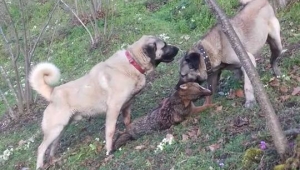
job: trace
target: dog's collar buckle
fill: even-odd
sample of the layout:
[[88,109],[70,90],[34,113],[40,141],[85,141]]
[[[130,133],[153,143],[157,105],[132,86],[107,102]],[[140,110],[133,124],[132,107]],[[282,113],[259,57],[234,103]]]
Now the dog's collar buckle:
[[127,52],[126,50],[125,54],[130,64],[134,66],[140,73],[144,74],[145,72],[146,71],[142,68],[141,67],[138,63],[134,60],[128,50]]
[[198,48],[199,51],[201,56],[203,56],[206,67],[206,70],[208,74],[211,74],[212,72],[212,68],[210,60],[203,46],[201,45],[199,45]]

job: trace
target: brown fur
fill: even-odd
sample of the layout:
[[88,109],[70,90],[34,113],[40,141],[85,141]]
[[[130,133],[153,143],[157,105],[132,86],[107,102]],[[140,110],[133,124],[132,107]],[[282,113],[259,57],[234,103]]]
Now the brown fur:
[[183,121],[188,116],[192,113],[198,113],[213,105],[199,106],[201,107],[195,107],[192,101],[199,99],[201,97],[211,94],[210,90],[206,89],[202,87],[197,83],[191,83],[191,82],[182,85],[174,92],[167,98],[163,100],[157,108],[150,112],[146,115],[136,119],[127,127],[125,132],[119,135],[114,142],[114,149],[117,149],[128,141],[132,139],[136,139],[144,135],[152,133],[159,130],[164,130],[169,128],[173,125],[177,124]]
[[31,73],[30,80],[31,86],[40,94],[50,102],[44,112],[42,123],[42,128],[44,135],[43,141],[38,149],[37,164],[37,168],[43,167],[44,155],[46,150],[50,145],[50,158],[53,157],[63,129],[69,122],[72,117],[77,120],[84,116],[89,116],[96,115],[100,113],[106,113],[106,129],[105,134],[107,154],[112,150],[112,141],[115,130],[116,122],[120,112],[123,111],[125,125],[130,124],[130,107],[133,97],[144,88],[146,80],[146,75],[152,71],[161,62],[171,62],[177,54],[178,48],[174,46],[168,45],[162,40],[153,36],[143,36],[141,39],[129,46],[127,50],[135,61],[145,70],[144,75],[139,71],[130,63],[125,54],[126,50],[121,50],[117,52],[112,56],[106,60],[95,65],[87,74],[80,78],[62,85],[54,87],[50,86],[58,81],[60,76],[59,69],[54,65],[50,63],[41,63],[36,66]]
[[[209,88],[215,93],[222,69],[242,69],[244,76],[244,88],[246,100],[245,107],[252,107],[255,102],[255,99],[252,85],[248,77],[237,56],[231,46],[227,38],[223,32],[220,25],[217,24],[199,41],[188,51],[181,61],[180,66],[180,78],[178,85],[186,82],[193,81],[201,83],[207,80],[209,85],[213,85]],[[266,42],[270,45],[271,53],[272,53],[270,61],[275,75],[280,76],[280,70],[278,67],[278,59],[283,51],[280,36],[280,26],[278,20],[275,15],[273,9],[267,0],[241,0],[240,3],[246,3],[244,6],[230,21],[234,29],[244,46],[252,62],[256,66],[254,55],[263,47]],[[213,71],[210,75],[208,75],[204,58],[200,55],[199,48],[201,44],[208,55]],[[211,97],[207,97],[207,103],[211,103]]]

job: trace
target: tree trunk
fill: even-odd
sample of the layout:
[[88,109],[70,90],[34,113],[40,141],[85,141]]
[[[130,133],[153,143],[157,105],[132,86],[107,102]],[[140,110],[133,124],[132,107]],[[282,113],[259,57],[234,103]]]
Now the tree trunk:
[[287,143],[287,139],[283,132],[277,116],[265,91],[261,82],[260,83],[260,78],[248,55],[243,47],[241,42],[234,30],[227,17],[214,0],[206,0],[206,2],[209,6],[211,10],[217,17],[222,27],[223,31],[227,37],[232,47],[236,53],[240,60],[242,65],[246,71],[248,76],[252,83],[254,87],[254,91],[261,109],[265,113],[266,117],[266,124],[269,130],[271,135],[277,151],[283,159],[285,155],[288,147]]

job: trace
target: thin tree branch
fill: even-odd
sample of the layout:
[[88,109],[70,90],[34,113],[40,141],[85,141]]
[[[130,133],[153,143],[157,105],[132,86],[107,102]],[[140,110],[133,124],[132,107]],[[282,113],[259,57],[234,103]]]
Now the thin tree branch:
[[18,33],[13,20],[12,17],[11,13],[9,11],[7,4],[5,0],[2,0],[3,3],[6,11],[7,11],[9,18],[10,23],[12,24],[14,33],[15,33],[15,37],[17,46],[17,50],[16,55],[13,55],[11,56],[13,60],[13,62],[16,62],[18,59],[20,55],[20,45]]
[[96,15],[97,11],[95,7],[94,1],[92,0],[90,0],[91,4],[90,8],[92,13],[92,16],[93,20],[91,22],[94,29],[95,37],[95,39],[97,39],[99,35],[99,32],[97,24],[97,19]]
[[18,99],[16,91],[11,82],[7,74],[6,75],[6,71],[3,66],[0,66],[0,70],[1,74],[0,74],[3,80],[4,80],[8,83],[7,84],[12,91],[14,96],[15,96],[15,97],[17,101],[18,102],[19,102]]
[[32,57],[36,49],[37,45],[40,40],[41,37],[45,31],[50,22],[51,18],[52,19],[54,12],[56,9],[58,5],[60,0],[56,0],[58,1],[55,3],[55,5],[49,15],[48,20],[42,29],[33,47],[30,52],[29,56],[29,60],[30,62],[32,61]]
[[[11,56],[11,60],[14,71],[16,75],[16,79],[19,80],[20,80],[20,78],[17,66],[17,61],[20,55],[20,43],[17,29],[16,28],[10,12],[9,11],[7,4],[5,0],[2,0],[3,3],[6,11],[7,11],[9,18],[9,20],[13,27],[13,32],[14,30],[15,35],[17,50],[16,55],[13,54],[12,50],[11,45],[9,45],[7,40],[1,27],[1,31],[2,37],[3,37],[5,41],[8,46]],[[20,83],[17,83],[17,101],[19,113],[23,113],[24,109],[23,104],[22,90],[20,86]]]
[[92,43],[93,45],[95,43],[92,35],[88,29],[78,16],[63,0],[60,0],[73,14],[78,20],[84,28],[85,28],[89,35]]
[[14,113],[6,97],[0,88],[0,95],[4,102],[7,107],[9,115],[14,121],[17,117]]
[[8,41],[4,33],[1,24],[0,27],[0,32],[9,50],[8,50],[12,58],[13,61],[13,58],[14,54],[13,54],[11,46]]
[[47,57],[46,55],[47,60],[49,60],[49,56],[50,56],[51,49],[54,39],[56,31],[56,26],[53,31],[53,34],[52,34],[50,43],[48,47],[48,48]]
[[283,159],[288,149],[287,139],[283,132],[277,116],[265,91],[261,82],[260,83],[259,75],[256,70],[252,63],[241,42],[224,12],[217,4],[214,0],[206,0],[206,2],[209,6],[212,11],[216,16],[222,27],[222,30],[228,39],[232,47],[237,55],[251,82],[254,87],[254,92],[256,96],[261,109],[265,113],[266,117],[266,123],[272,137],[277,151]]
[[[30,109],[30,105],[31,96],[28,78],[30,66],[29,56],[28,51],[29,51],[28,48],[29,48],[28,43],[27,31],[26,22],[26,14],[23,8],[24,7],[24,3],[23,5],[22,0],[19,0],[19,8],[21,12],[21,16],[23,29],[24,39],[23,37],[24,42],[23,51],[24,51],[25,67],[25,86],[22,91],[24,95],[23,98],[24,100],[25,98],[25,102],[27,110],[28,112]],[[20,83],[20,80],[17,80],[18,83]]]

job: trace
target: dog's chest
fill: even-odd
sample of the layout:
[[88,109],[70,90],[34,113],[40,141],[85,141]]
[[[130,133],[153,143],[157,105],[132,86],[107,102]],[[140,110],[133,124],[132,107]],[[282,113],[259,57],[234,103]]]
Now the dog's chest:
[[135,95],[139,93],[140,93],[140,91],[144,88],[146,84],[146,80],[144,76],[142,77],[141,77],[136,81],[134,90],[133,91],[133,95]]

